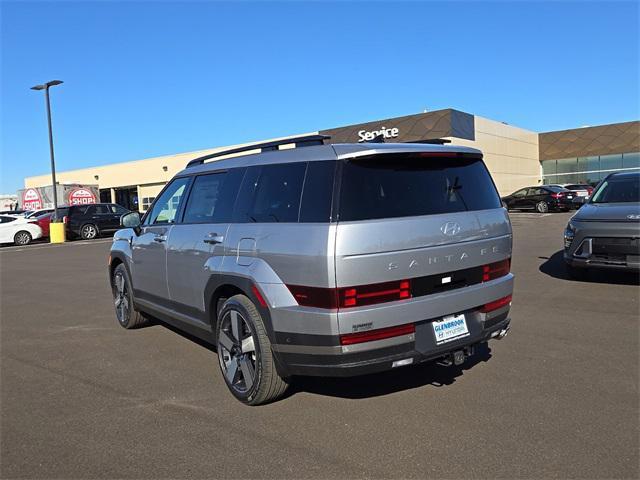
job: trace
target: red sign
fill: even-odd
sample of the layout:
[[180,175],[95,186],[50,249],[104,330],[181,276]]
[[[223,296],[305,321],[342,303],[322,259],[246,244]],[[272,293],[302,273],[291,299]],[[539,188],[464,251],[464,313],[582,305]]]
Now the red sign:
[[83,205],[96,203],[96,197],[92,191],[88,189],[84,188],[79,188],[72,190],[69,194],[68,200],[69,205]]
[[26,210],[35,210],[42,209],[42,199],[38,190],[33,188],[29,188],[24,191],[22,195],[22,208]]

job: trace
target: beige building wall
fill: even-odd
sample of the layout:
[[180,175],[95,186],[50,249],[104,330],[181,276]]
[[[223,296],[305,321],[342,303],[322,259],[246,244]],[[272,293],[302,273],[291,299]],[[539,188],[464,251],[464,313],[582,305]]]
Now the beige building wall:
[[[291,136],[282,137],[261,141],[220,147],[204,150],[196,151],[132,161],[74,170],[56,172],[57,182],[61,184],[68,184],[72,183],[98,185],[100,189],[111,189],[112,201],[116,201],[113,189],[125,187],[138,187],[139,209],[144,212],[143,199],[156,196],[164,186],[175,174],[184,169],[189,161],[202,156],[224,150],[270,141],[274,141],[315,134],[318,132],[313,132]],[[28,177],[24,180],[25,188],[46,186],[51,184],[51,175],[48,173],[43,175]]]
[[530,131],[481,117],[475,116],[475,141],[450,137],[452,144],[472,147],[482,150],[485,161],[501,195],[507,195],[523,187],[540,184],[541,178],[541,169],[538,154],[539,154],[538,133]]

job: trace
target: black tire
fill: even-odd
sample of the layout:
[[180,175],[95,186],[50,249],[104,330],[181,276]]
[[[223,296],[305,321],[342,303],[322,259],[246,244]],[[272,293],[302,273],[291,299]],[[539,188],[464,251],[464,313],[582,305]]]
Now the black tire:
[[32,235],[27,231],[18,231],[14,236],[14,244],[20,246],[24,246],[29,244],[32,240]]
[[580,268],[572,266],[568,264],[565,264],[566,270],[570,278],[577,280],[581,280],[583,281],[588,279],[589,272],[587,268]]
[[539,213],[548,213],[549,211],[549,206],[546,202],[542,201],[536,204],[536,211]]
[[243,403],[253,406],[271,402],[284,395],[289,382],[278,374],[264,323],[260,313],[250,299],[240,293],[226,300],[219,314],[216,328],[217,347],[220,369],[225,382],[231,393]]
[[120,326],[126,329],[132,329],[141,328],[150,325],[151,321],[139,311],[135,310],[133,301],[131,283],[126,269],[123,264],[119,264],[114,270],[111,282],[116,312],[116,317]]
[[98,228],[95,224],[87,223],[81,227],[80,232],[80,236],[85,240],[89,240],[97,238],[99,234]]

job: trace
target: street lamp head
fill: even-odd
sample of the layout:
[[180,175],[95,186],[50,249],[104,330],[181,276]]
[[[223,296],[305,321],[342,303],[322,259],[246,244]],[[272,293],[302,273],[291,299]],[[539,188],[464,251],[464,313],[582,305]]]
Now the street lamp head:
[[41,90],[49,88],[49,87],[59,85],[63,83],[63,81],[59,80],[54,80],[47,82],[44,84],[31,87],[32,90]]

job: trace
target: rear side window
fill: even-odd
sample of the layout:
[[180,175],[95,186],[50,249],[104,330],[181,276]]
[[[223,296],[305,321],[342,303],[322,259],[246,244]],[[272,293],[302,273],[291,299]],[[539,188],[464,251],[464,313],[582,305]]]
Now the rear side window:
[[307,163],[294,163],[248,167],[243,183],[237,208],[235,222],[258,222],[262,223],[281,222],[297,222],[299,213],[301,196]]
[[16,218],[14,217],[5,216],[1,216],[0,219],[0,223],[8,223],[16,220]]
[[390,154],[352,160],[344,163],[339,209],[341,221],[352,221],[427,215],[500,208],[501,202],[489,173],[481,159],[469,158],[451,158],[424,156],[417,154]]
[[305,177],[300,210],[300,222],[331,222],[332,197],[335,171],[337,164],[336,160],[330,161],[315,161],[308,164]]

